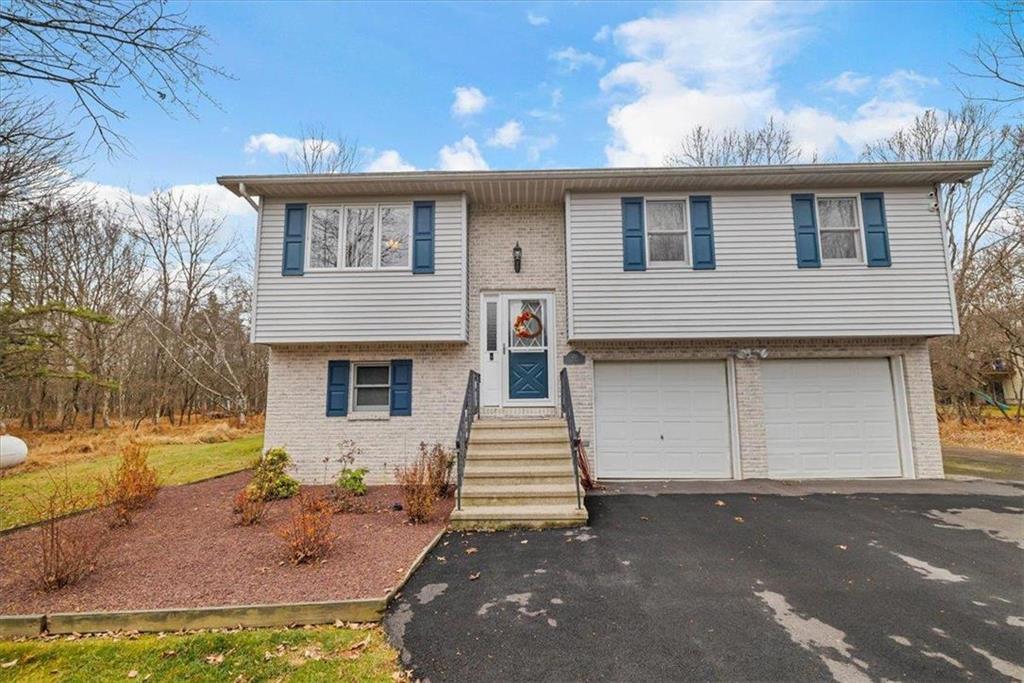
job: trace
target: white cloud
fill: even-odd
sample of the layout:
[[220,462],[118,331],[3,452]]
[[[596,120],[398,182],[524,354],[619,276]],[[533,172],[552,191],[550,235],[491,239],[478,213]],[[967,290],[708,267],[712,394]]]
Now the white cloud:
[[530,25],[537,27],[548,24],[550,20],[546,16],[534,14],[533,12],[527,12],[527,20]]
[[610,26],[606,25],[602,25],[592,38],[596,42],[605,42],[611,37],[612,33]]
[[561,88],[554,88],[551,93],[551,107],[556,110],[561,104],[564,98],[563,92]]
[[824,86],[838,92],[853,95],[858,93],[871,83],[871,77],[860,75],[852,71],[844,71],[834,78],[825,82]]
[[557,61],[563,65],[568,71],[573,72],[578,70],[585,66],[590,66],[599,70],[605,65],[605,59],[592,53],[578,50],[573,47],[566,47],[551,54],[551,59]]
[[256,135],[251,135],[245,144],[244,151],[250,154],[264,153],[276,156],[282,156],[292,159],[300,158],[304,147],[308,148],[314,145],[322,146],[321,152],[338,152],[338,146],[334,141],[324,140],[300,139],[292,137],[279,135],[274,133],[263,133]]
[[365,172],[402,172],[415,171],[418,169],[414,165],[410,164],[403,159],[398,151],[392,149],[383,151],[372,160],[365,168]]
[[[205,202],[206,209],[213,214],[228,218],[253,218],[256,214],[246,201],[219,185],[211,183],[207,184],[180,184],[160,189],[172,191],[189,199],[199,198]],[[127,203],[133,201],[138,204],[148,201],[148,196],[132,192],[127,188],[84,180],[75,184],[74,190],[79,190],[88,193],[97,200],[116,208],[126,207]]]
[[540,158],[543,152],[555,146],[558,141],[558,137],[552,133],[548,135],[540,137],[530,137],[527,143],[527,157],[530,162],[537,162]]
[[500,147],[509,149],[513,149],[522,141],[523,135],[523,127],[517,120],[511,119],[493,132],[487,143],[490,146]]
[[455,98],[451,107],[453,115],[461,117],[469,116],[481,112],[486,106],[489,100],[480,89],[472,86],[458,86],[453,91]]
[[898,69],[879,80],[879,87],[883,90],[898,96],[905,96],[917,90],[939,85],[938,79],[922,75],[912,70]]
[[[813,14],[825,8],[821,4],[728,3],[712,5],[685,5],[673,14],[644,17],[617,26],[612,33],[616,46],[627,57],[600,80],[601,90],[616,100],[606,117],[613,136],[605,151],[609,165],[662,165],[666,156],[677,148],[681,138],[698,124],[717,129],[759,127],[770,115],[790,126],[806,154],[830,155],[842,150],[858,152],[861,145],[907,124],[923,107],[906,94],[911,86],[925,84],[915,72],[897,72],[879,81],[875,92],[850,113],[838,113],[799,103],[784,105],[780,102],[776,68],[794,55],[805,35],[813,30]],[[848,71],[830,82],[832,88],[867,88],[870,83],[857,80],[867,78]]]
[[439,150],[438,157],[440,170],[452,171],[469,170],[487,170],[489,167],[480,152],[476,142],[471,136],[466,136],[450,145],[446,145]]

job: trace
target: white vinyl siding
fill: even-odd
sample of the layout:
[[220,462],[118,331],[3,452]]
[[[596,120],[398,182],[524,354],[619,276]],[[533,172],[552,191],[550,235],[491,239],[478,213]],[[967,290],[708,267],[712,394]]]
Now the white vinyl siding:
[[809,269],[797,269],[791,192],[815,192],[814,187],[782,192],[706,192],[712,196],[716,270],[622,270],[621,197],[630,193],[571,194],[568,210],[570,321],[573,339],[657,339],[727,337],[808,337],[951,334],[956,333],[943,238],[938,215],[930,210],[929,188],[894,189],[863,187],[815,193],[825,196],[859,196],[859,192],[884,191],[892,267],[871,269],[862,263]]
[[[336,200],[269,200],[263,205],[259,239],[253,339],[256,343],[353,342],[402,341],[465,341],[466,302],[465,295],[466,266],[464,208],[462,196],[418,197],[400,199],[371,197]],[[307,269],[303,276],[284,277],[281,273],[284,208],[286,203],[307,203],[307,211],[312,212],[317,208],[410,206],[413,200],[435,200],[434,274],[413,274],[407,266],[363,270],[329,269]],[[370,262],[382,249],[382,240],[376,239],[369,244]]]

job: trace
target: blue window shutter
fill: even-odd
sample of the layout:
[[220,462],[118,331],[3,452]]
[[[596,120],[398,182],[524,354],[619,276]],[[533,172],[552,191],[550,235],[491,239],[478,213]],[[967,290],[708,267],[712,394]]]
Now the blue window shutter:
[[297,275],[303,275],[304,269],[304,254],[306,219],[306,204],[287,204],[285,208],[284,240],[282,258],[282,275],[288,276]]
[[621,199],[622,217],[623,251],[623,270],[628,271],[646,271],[646,250],[644,228],[644,201],[642,197],[625,197]]
[[815,210],[815,199],[813,194],[795,194],[791,196],[795,231],[795,237],[798,268],[819,268],[821,264],[819,250],[819,241]]
[[333,360],[328,362],[327,395],[326,416],[346,416],[348,411],[348,391],[350,371],[350,362],[346,360]]
[[413,246],[413,259],[412,273],[434,274],[435,213],[435,201],[416,201],[414,205]]
[[711,196],[691,196],[690,201],[690,217],[692,238],[693,269],[715,269],[715,256],[713,230]]
[[391,416],[408,416],[412,414],[412,360],[391,360],[390,412]]
[[861,193],[862,213],[864,222],[867,263],[868,267],[891,267],[891,260],[884,203],[884,197],[882,193]]

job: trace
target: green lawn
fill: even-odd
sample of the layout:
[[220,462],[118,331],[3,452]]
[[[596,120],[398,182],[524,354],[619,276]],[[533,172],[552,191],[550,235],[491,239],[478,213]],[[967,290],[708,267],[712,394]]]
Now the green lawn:
[[[214,444],[183,444],[154,447],[150,452],[149,460],[159,474],[161,485],[183,484],[243,469],[251,465],[262,449],[262,435]],[[0,530],[38,521],[34,516],[27,496],[44,495],[52,486],[55,478],[63,478],[66,474],[76,492],[83,494],[88,507],[96,490],[96,478],[115,469],[118,458],[115,454],[77,461],[65,467],[56,467],[0,477]]]
[[393,673],[397,671],[397,653],[388,645],[381,628],[360,630],[334,627],[322,627],[313,629],[266,629],[224,633],[206,633],[114,639],[103,637],[66,640],[11,642],[0,641],[0,668],[0,680],[85,682],[102,681],[314,681],[323,680],[356,681],[393,681]]
[[946,455],[943,458],[945,474],[950,474],[999,480],[1024,481],[1024,456],[1020,457],[1019,462],[1009,461],[989,461]]

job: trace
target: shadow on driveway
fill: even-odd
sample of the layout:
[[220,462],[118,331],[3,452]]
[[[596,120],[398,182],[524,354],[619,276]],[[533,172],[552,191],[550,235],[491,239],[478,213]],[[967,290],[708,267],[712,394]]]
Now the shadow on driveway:
[[446,535],[392,606],[384,625],[407,665],[430,681],[718,680],[1012,680],[1024,677],[1024,510],[1020,496],[887,494],[780,496],[729,493],[718,495],[618,495],[587,498],[592,524],[586,529]]

